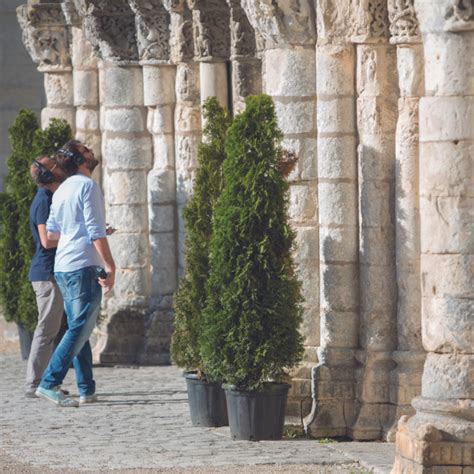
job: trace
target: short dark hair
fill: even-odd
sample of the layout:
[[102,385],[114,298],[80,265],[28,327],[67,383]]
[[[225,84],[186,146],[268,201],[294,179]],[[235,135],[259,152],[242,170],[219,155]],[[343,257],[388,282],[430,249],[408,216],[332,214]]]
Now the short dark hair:
[[78,158],[82,157],[82,153],[79,151],[79,147],[84,146],[81,142],[77,140],[70,140],[62,146],[58,151],[56,155],[56,160],[58,164],[62,169],[67,176],[71,176],[77,174],[79,166],[78,162]]
[[46,155],[41,155],[36,157],[30,167],[30,173],[31,177],[35,184],[39,187],[45,187],[45,183],[42,182],[40,178],[40,173],[41,167],[44,167],[45,171],[49,169],[45,167],[45,162],[52,159]]

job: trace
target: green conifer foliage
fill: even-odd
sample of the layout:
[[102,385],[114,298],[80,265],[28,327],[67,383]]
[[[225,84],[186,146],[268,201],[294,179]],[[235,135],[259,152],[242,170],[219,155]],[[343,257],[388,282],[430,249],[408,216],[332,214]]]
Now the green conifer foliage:
[[34,247],[29,222],[29,208],[36,191],[36,186],[30,178],[30,167],[33,159],[40,155],[51,155],[72,136],[71,129],[65,121],[54,119],[46,130],[41,130],[37,119],[33,112],[28,110],[21,110],[9,131],[9,136],[12,148],[12,152],[7,161],[7,175],[5,181],[6,192],[0,194],[0,302],[5,318],[9,321],[16,321],[26,328],[31,330],[35,328],[37,320],[37,312],[35,296],[28,278],[28,273],[34,251]]
[[202,365],[199,353],[199,336],[202,330],[202,312],[205,302],[205,287],[209,270],[208,254],[212,229],[213,209],[222,187],[222,164],[225,158],[224,139],[231,120],[228,111],[220,106],[216,98],[211,96],[204,104],[204,142],[198,147],[198,165],[192,195],[184,211],[184,215],[186,226],[186,241],[185,245],[186,259],[186,272],[174,297],[175,321],[175,330],[172,338],[171,349],[172,359],[178,366],[190,370],[194,369],[201,370]]
[[210,274],[207,287],[207,305],[204,312],[204,331],[201,338],[201,349],[204,368],[211,378],[225,381],[244,389],[259,389],[265,381],[280,379],[285,369],[293,367],[300,361],[303,351],[302,337],[298,331],[302,318],[300,284],[295,275],[291,253],[294,235],[288,221],[288,185],[281,172],[282,149],[280,145],[282,134],[278,127],[273,103],[270,96],[264,95],[247,97],[245,111],[235,118],[229,130],[226,143],[227,159],[224,164],[224,188],[215,208],[213,231],[210,247]]

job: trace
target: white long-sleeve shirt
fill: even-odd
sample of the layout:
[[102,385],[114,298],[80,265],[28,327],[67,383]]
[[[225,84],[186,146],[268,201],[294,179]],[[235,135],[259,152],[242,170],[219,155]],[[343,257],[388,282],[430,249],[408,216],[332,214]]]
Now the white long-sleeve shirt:
[[99,187],[92,179],[81,174],[77,174],[70,177],[64,181],[54,193],[50,212],[46,227],[48,232],[60,232],[60,236],[55,259],[54,272],[69,272],[92,266],[103,266],[103,262],[92,241],[106,236],[105,215],[105,206],[103,196]]

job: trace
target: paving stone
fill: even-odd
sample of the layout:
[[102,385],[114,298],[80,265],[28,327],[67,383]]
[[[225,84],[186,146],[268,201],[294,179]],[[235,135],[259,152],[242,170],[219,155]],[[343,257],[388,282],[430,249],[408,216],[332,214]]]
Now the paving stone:
[[[384,469],[376,472],[389,472],[388,461],[393,458],[393,445],[378,443],[323,443],[308,439],[287,439],[277,442],[264,441],[258,442],[234,441],[230,439],[228,427],[216,428],[194,428],[190,422],[185,383],[180,370],[172,366],[148,367],[96,367],[95,372],[99,402],[74,409],[61,409],[43,400],[23,398],[23,382],[25,365],[17,355],[0,354],[0,371],[3,380],[0,386],[0,472],[16,473],[25,472],[102,472],[112,470],[116,472],[262,472],[361,472],[380,464]],[[73,395],[77,394],[73,373],[69,372],[65,384]]]

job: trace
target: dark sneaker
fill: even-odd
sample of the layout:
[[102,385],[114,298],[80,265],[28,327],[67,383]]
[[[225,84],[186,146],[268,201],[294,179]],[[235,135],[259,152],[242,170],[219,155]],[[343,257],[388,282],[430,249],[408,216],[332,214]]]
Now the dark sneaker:
[[36,396],[52,402],[61,407],[78,407],[79,405],[78,401],[74,399],[66,397],[60,390],[52,389],[46,389],[39,386],[35,393]]
[[36,393],[35,395],[36,389],[37,388],[33,388],[31,389],[27,389],[25,392],[25,397],[28,398],[37,398]]
[[63,394],[67,396],[71,394],[70,393],[68,390],[64,389],[63,389],[61,385],[57,385],[59,386],[54,387],[54,390],[58,391],[58,390],[63,393]]

